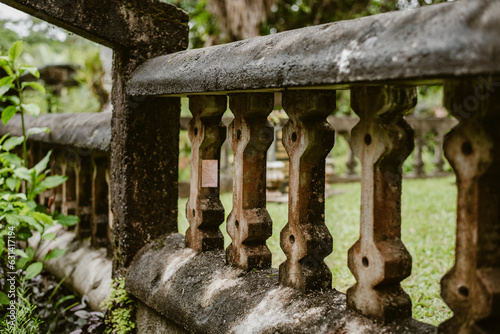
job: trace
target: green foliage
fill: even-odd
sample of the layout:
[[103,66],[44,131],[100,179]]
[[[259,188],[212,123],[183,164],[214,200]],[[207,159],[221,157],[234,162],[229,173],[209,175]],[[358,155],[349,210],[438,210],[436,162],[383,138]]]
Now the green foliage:
[[[25,51],[20,58],[22,62],[31,64],[35,66],[41,66],[47,64],[64,64],[71,63],[83,66],[88,55],[94,53],[99,48],[97,44],[70,33],[68,33],[39,19],[32,17],[27,17],[26,19],[16,20],[5,19],[0,21],[0,52],[7,50],[15,42],[22,39],[25,44]],[[24,33],[21,37],[18,33],[21,27]],[[19,29],[12,29],[12,26],[17,26]]]
[[[259,34],[264,35],[298,28],[343,20],[347,20],[380,13],[397,10],[399,1],[387,0],[303,0],[276,0],[270,11],[262,21]],[[223,2],[219,0],[162,0],[179,7],[188,12],[190,16],[189,24],[190,28],[189,37],[190,41],[189,48],[199,48],[209,44],[218,44],[233,41],[235,36],[221,36],[218,19],[210,12],[207,2]],[[428,0],[419,2],[422,6],[434,3],[445,2],[445,0]]]
[[[36,313],[36,306],[32,303],[29,291],[27,279],[21,279],[17,288],[15,302],[12,306],[12,311],[4,317],[0,318],[0,327],[3,328],[2,334],[36,334],[40,333],[40,327],[42,322]],[[8,317],[9,314],[15,314],[15,317]]]
[[117,333],[124,334],[133,333],[136,326],[134,321],[136,309],[136,303],[125,290],[125,278],[118,278],[113,281],[111,286],[112,290],[110,296],[102,302],[101,307],[107,310],[105,319],[106,329],[104,333],[109,334]]
[[[41,20],[31,17],[20,20],[0,20],[0,52],[6,52],[13,43],[22,38],[24,42],[23,48],[24,52],[19,56],[18,62],[28,63],[37,66],[43,66],[49,64],[71,64],[77,67],[77,76],[89,78],[88,73],[94,71],[98,66],[100,73],[102,71],[98,56],[99,52],[99,45],[73,34],[68,33]],[[97,76],[95,81],[79,81],[80,85],[69,89],[64,88],[56,95],[52,86],[48,86],[45,94],[40,94],[32,88],[22,92],[26,104],[38,104],[41,113],[48,112],[100,112],[101,97],[103,93],[100,89],[97,94],[94,88],[101,83]],[[22,36],[15,32],[20,30],[21,27],[24,32]],[[17,25],[17,29],[12,28]]]
[[[17,64],[22,51],[22,42],[15,42],[6,55],[0,56],[0,64],[7,75],[0,79],[0,101],[5,104],[10,104],[2,110],[2,123],[7,124],[18,111],[21,116],[23,135],[19,137],[4,135],[0,141],[0,273],[7,278],[0,283],[0,304],[5,305],[0,311],[0,320],[6,324],[7,333],[20,333],[19,328],[23,329],[23,333],[36,333],[40,324],[34,313],[37,306],[33,305],[27,284],[41,273],[44,262],[64,254],[65,250],[52,248],[41,261],[37,261],[36,255],[42,239],[53,240],[56,235],[46,231],[50,226],[59,221],[65,222],[65,225],[75,225],[78,221],[77,217],[53,217],[48,214],[48,209],[35,203],[38,194],[66,182],[66,177],[57,175],[48,176],[50,172],[47,168],[51,153],[50,152],[32,168],[28,168],[26,142],[30,136],[39,133],[48,132],[48,128],[33,128],[26,131],[24,124],[24,113],[38,116],[39,110],[37,104],[27,104],[23,102],[23,91],[28,87],[44,93],[44,87],[36,83],[21,83],[20,78],[26,71],[38,78],[38,70],[31,66]],[[26,242],[36,231],[42,236],[36,248],[28,246],[24,249],[18,248],[19,242]],[[10,323],[8,317],[10,311],[6,308],[15,301],[16,313],[15,322]],[[22,145],[23,158],[19,157],[11,151]],[[12,292],[16,277],[19,282],[16,295]]]
[[189,28],[189,48],[201,48],[211,39],[219,35],[219,31],[216,19],[206,8],[207,4],[207,0],[196,1],[194,0],[162,0],[172,4],[185,10],[190,15]]

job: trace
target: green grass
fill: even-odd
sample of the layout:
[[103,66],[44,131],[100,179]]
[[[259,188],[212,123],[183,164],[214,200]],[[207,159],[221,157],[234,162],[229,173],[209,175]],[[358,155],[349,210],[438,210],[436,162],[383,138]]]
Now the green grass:
[[[402,282],[402,286],[411,297],[413,304],[413,317],[418,320],[436,325],[450,317],[451,313],[440,297],[440,279],[452,266],[454,261],[456,189],[453,176],[441,179],[405,180],[403,184],[402,211],[402,238],[413,259],[412,275]],[[347,252],[350,247],[359,237],[360,195],[360,183],[351,184],[339,184],[329,186],[344,191],[326,200],[326,223],[334,238],[333,253],[324,260],[333,272],[333,287],[344,293],[355,281],[347,266]],[[279,234],[287,220],[288,205],[268,203],[267,208],[273,220],[273,236],[267,241],[273,255],[273,266],[278,267],[285,257],[279,245]],[[179,204],[179,230],[184,233],[188,225],[184,215],[186,199],[180,199]],[[232,194],[222,194],[221,199],[228,215],[232,207]],[[221,228],[224,234],[226,247],[230,242],[224,222]]]

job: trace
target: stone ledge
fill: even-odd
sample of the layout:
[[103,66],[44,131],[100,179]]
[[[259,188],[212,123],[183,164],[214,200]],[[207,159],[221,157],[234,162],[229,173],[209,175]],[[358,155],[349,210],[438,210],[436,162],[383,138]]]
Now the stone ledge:
[[345,88],[353,85],[368,84],[417,84],[442,83],[444,79],[493,74],[500,74],[500,40],[497,35],[500,28],[500,2],[493,0],[472,0],[433,5],[411,10],[391,12],[352,20],[319,25],[212,47],[179,52],[151,59],[138,68],[127,85],[127,93],[131,95],[180,95],[196,93],[204,94],[254,90],[278,91],[285,88],[315,86],[331,88]]
[[[47,230],[56,234],[56,239],[51,241],[42,240],[36,256],[40,261],[47,254],[50,249],[60,248],[67,249],[66,254],[50,260],[45,263],[46,269],[59,278],[62,279],[66,277],[64,284],[68,289],[81,296],[86,295],[89,299],[89,304],[93,310],[100,311],[100,304],[104,299],[108,297],[111,291],[111,284],[112,260],[106,257],[106,250],[102,248],[98,249],[92,248],[89,241],[79,241],[75,240],[75,234],[67,231],[59,225],[55,225]],[[29,239],[29,245],[35,248],[41,238],[38,233]]]
[[[33,127],[50,127],[51,133],[38,134],[30,137],[31,141],[39,141],[51,144],[66,145],[74,146],[78,148],[98,150],[105,152],[109,152],[110,148],[111,128],[111,113],[64,113],[60,114],[45,114],[39,115],[37,119],[30,116],[25,116],[25,125],[27,130]],[[0,124],[0,136],[9,133],[16,136],[21,136],[22,132],[21,119],[20,115],[15,115],[9,122],[6,127]]]
[[279,286],[277,269],[272,269],[248,273],[226,265],[224,250],[198,254],[184,245],[184,235],[174,234],[159,238],[141,250],[133,261],[127,273],[126,282],[127,291],[138,298],[142,302],[181,327],[188,332],[197,333],[337,333],[438,333],[436,328],[412,319],[391,323],[385,326],[378,324],[346,308],[346,295],[335,290],[306,295],[296,290]]

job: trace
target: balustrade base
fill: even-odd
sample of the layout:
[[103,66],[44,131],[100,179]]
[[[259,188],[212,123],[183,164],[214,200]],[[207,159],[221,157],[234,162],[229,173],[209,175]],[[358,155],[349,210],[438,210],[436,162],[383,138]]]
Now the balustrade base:
[[174,322],[177,326],[190,333],[326,333],[437,333],[437,328],[411,319],[400,320],[384,325],[373,321],[347,308],[345,294],[334,290],[317,293],[304,294],[294,289],[280,286],[278,282],[278,270],[273,268],[251,272],[247,272],[225,264],[225,254],[223,250],[198,253],[185,247],[184,236],[179,234],[174,234],[167,236],[163,236],[142,249],[129,268],[126,279],[128,292],[137,297],[139,301],[162,315],[150,321],[165,322],[161,318],[166,317],[169,323]]
[[[47,231],[57,234],[55,240],[48,241],[43,239],[40,244],[39,251],[36,256],[40,262],[50,250],[58,248],[67,250],[65,254],[45,262],[45,268],[54,275],[60,279],[64,279],[64,286],[78,295],[88,297],[90,306],[93,310],[102,311],[100,305],[102,301],[110,295],[111,289],[111,284],[112,260],[106,256],[106,249],[102,248],[96,249],[90,246],[90,240],[84,241],[75,240],[75,233],[67,231],[59,225],[55,225]],[[36,234],[28,240],[30,246],[35,247],[39,244],[40,234]]]

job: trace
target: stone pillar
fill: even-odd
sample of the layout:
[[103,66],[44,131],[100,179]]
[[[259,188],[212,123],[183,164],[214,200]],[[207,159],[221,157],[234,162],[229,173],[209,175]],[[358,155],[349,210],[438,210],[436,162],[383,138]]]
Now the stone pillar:
[[233,208],[227,220],[227,230],[233,241],[226,250],[227,262],[245,270],[268,268],[271,266],[271,254],[265,242],[272,235],[272,221],[266,209],[266,153],[274,137],[274,129],[267,118],[273,108],[273,100],[274,94],[262,93],[247,94],[230,94],[230,108],[235,117],[230,126],[230,131],[232,135],[232,145],[234,153],[233,182]]
[[169,18],[160,27],[155,27],[144,45],[139,44],[126,49],[115,47],[113,57],[113,85],[112,94],[113,112],[111,128],[111,206],[113,218],[114,252],[113,275],[123,274],[137,252],[148,243],[163,234],[177,232],[178,194],[178,170],[180,115],[180,98],[176,97],[165,98],[127,95],[125,86],[135,68],[149,58],[186,49],[188,41],[188,26],[181,23],[186,21],[186,14],[175,8],[165,8],[164,16]]
[[411,300],[401,287],[399,282],[411,274],[411,257],[400,238],[402,164],[413,149],[413,131],[402,117],[416,104],[417,99],[416,88],[399,88],[388,86],[352,88],[351,93],[351,106],[355,113],[359,115],[360,121],[352,130],[352,146],[355,153],[360,159],[362,167],[361,186],[361,221],[360,238],[350,249],[348,255],[348,266],[358,282],[346,292],[348,306],[371,318],[384,322],[411,316]]
[[443,333],[500,333],[500,245],[500,94],[498,85],[489,80],[480,79],[446,83],[444,93],[445,107],[461,122],[445,136],[444,152],[456,175],[458,191],[457,208],[457,223],[455,265],[441,280],[441,295],[455,315],[439,327]]
[[325,224],[325,160],[334,143],[334,130],[326,120],[328,116],[335,108],[336,99],[335,91],[304,91],[292,91],[283,93],[283,106],[290,119],[283,128],[283,144],[290,158],[289,171],[289,199],[288,222],[280,233],[280,245],[287,257],[286,261],[280,265],[280,284],[293,287],[304,292],[331,288],[332,280],[332,275],[330,270],[324,262],[324,258],[332,252],[332,237]]
[[[124,94],[117,92],[124,84],[120,72],[115,70],[115,79],[113,91],[113,106],[111,156],[111,206],[114,219],[113,230],[115,244],[114,275],[119,274],[128,266],[136,253],[149,242],[163,234],[177,232],[178,170],[180,106],[180,98],[165,98],[147,97],[137,100],[132,97],[125,98]],[[115,66],[122,61],[119,53],[115,58]]]
[[226,138],[226,127],[222,124],[221,119],[227,107],[227,96],[192,96],[188,99],[193,117],[189,124],[189,137],[192,143],[191,154],[191,167],[190,194],[186,209],[186,217],[190,225],[186,233],[186,246],[200,252],[224,248],[224,239],[219,227],[224,221],[224,209],[219,197],[220,191],[220,163],[221,147]]

